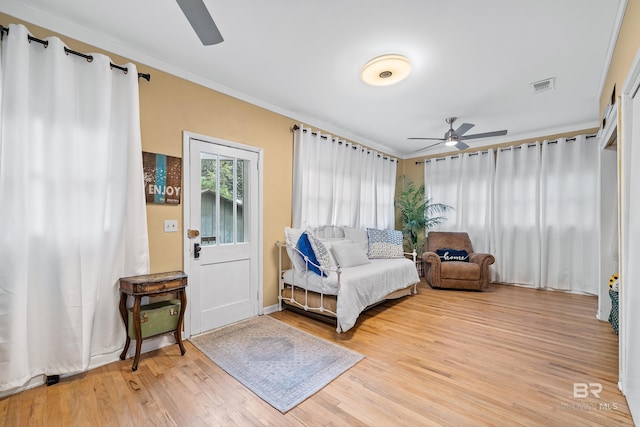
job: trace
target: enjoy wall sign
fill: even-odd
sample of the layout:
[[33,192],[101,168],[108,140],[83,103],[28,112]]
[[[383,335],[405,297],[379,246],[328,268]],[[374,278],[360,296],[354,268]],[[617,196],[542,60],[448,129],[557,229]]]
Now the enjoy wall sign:
[[179,204],[181,196],[181,158],[168,156],[161,154],[143,152],[143,164],[145,187],[145,198],[147,203],[170,204]]

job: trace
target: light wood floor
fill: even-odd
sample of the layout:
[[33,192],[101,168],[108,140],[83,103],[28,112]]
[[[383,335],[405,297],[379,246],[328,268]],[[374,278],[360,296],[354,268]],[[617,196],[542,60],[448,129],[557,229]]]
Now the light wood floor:
[[[187,352],[182,358],[176,345],[143,355],[137,372],[131,372],[131,360],[120,361],[62,381],[51,387],[42,386],[0,400],[0,423],[9,426],[139,426],[162,425],[197,426],[267,425],[280,426],[423,426],[436,425],[459,426],[492,425],[517,426],[602,426],[633,425],[626,401],[617,388],[617,338],[609,324],[595,319],[596,298],[498,285],[483,293],[433,290],[422,284],[418,295],[383,304],[362,315],[354,329],[338,336],[333,327],[291,312],[278,312],[272,316],[296,327],[364,354],[365,358],[318,393],[284,415],[261,400],[216,366],[190,344],[186,343]],[[574,398],[574,383],[598,383],[603,386],[599,397]]]

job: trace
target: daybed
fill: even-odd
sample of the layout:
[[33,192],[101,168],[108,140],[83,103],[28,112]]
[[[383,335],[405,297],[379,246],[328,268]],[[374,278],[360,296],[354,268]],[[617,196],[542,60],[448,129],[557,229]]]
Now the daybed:
[[[311,230],[285,229],[286,242],[277,242],[279,249],[279,297],[280,309],[293,308],[335,319],[337,333],[345,332],[354,326],[360,313],[372,306],[386,300],[398,298],[416,293],[416,285],[420,281],[415,263],[417,253],[405,253],[402,248],[402,234],[397,231],[326,226]],[[283,247],[289,259],[291,268],[284,268]]]

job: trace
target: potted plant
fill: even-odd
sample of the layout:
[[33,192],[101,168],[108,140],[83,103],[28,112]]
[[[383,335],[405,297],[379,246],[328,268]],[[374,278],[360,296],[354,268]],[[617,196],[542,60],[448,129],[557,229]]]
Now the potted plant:
[[[403,229],[402,230],[405,243],[405,248],[409,252],[416,251],[420,257],[423,250],[426,231],[435,226],[445,221],[446,217],[439,215],[453,209],[451,206],[440,203],[435,203],[425,197],[425,188],[424,183],[417,187],[413,181],[403,175],[403,189],[399,194],[396,200],[396,206],[400,212]],[[417,262],[418,271],[422,274],[422,263],[420,258]]]

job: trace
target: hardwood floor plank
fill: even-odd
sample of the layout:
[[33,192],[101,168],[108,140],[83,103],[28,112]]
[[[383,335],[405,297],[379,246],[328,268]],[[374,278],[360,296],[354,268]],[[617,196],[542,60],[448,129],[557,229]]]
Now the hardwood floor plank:
[[[434,290],[422,283],[417,295],[381,304],[362,314],[355,327],[346,333],[336,334],[333,326],[290,312],[276,312],[272,316],[297,328],[365,355],[364,359],[313,396],[285,414],[281,414],[219,368],[187,341],[185,355],[181,356],[176,345],[142,355],[138,371],[131,372],[131,360],[119,361],[61,381],[58,385],[38,387],[0,400],[0,425],[15,426],[134,426],[147,425],[170,426],[478,426],[543,426],[633,426],[626,401],[617,388],[618,366],[617,337],[609,324],[595,319],[597,301],[595,297],[532,289],[495,285],[485,292]],[[601,384],[600,396],[574,397],[574,383]]]

